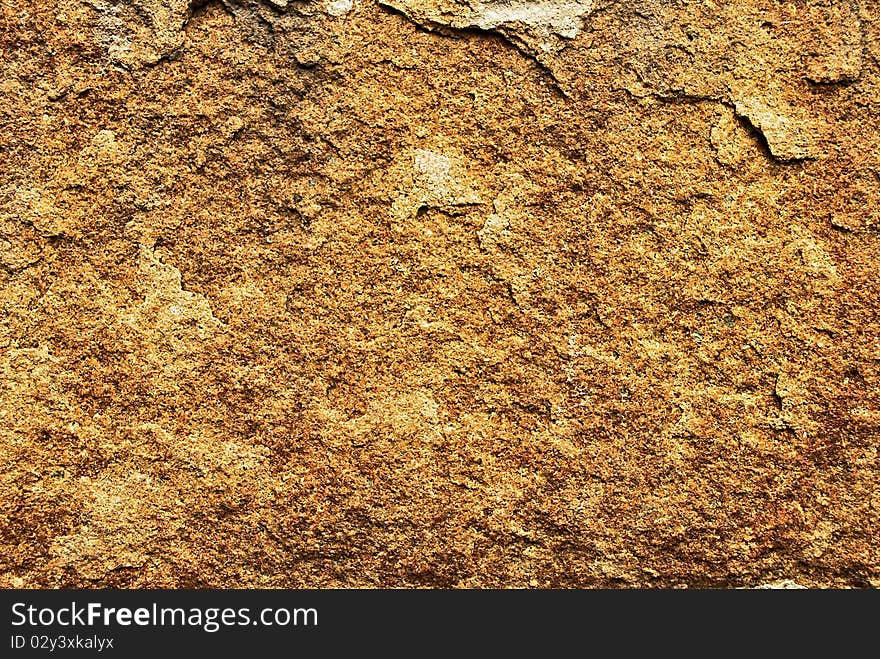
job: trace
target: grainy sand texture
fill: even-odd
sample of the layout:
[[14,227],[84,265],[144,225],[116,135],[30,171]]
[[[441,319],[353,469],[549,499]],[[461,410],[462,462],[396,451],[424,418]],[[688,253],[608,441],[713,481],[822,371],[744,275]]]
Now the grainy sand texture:
[[880,2],[815,0],[221,0],[0,0],[0,586],[117,588],[390,587],[880,587]]

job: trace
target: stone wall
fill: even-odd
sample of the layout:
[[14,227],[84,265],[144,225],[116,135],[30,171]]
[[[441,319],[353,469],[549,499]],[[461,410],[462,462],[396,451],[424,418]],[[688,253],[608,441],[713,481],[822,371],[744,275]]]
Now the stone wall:
[[627,587],[880,586],[880,65],[880,4],[873,0],[831,1],[591,0],[267,0],[60,0],[52,3],[0,2],[0,451],[0,586],[55,587]]

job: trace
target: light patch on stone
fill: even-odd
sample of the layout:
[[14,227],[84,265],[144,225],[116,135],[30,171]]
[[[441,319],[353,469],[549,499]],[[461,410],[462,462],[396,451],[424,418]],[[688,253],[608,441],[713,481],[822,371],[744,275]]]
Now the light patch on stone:
[[354,4],[353,0],[328,0],[325,6],[328,14],[334,17],[340,17],[349,13],[353,8]]
[[519,23],[549,31],[569,39],[576,37],[582,26],[582,17],[591,10],[592,0],[584,2],[554,2],[550,1],[528,2],[507,1],[476,4],[478,8],[476,12],[477,24],[484,29],[492,29],[505,24]]
[[96,2],[93,6],[99,13],[96,29],[96,39],[99,45],[105,49],[111,60],[120,61],[125,60],[132,47],[130,38],[126,33],[126,26],[120,15],[120,8],[116,5],[106,2]]
[[451,168],[451,162],[450,158],[442,154],[424,150],[416,150],[414,154],[414,164],[417,175],[421,178],[429,185],[436,188],[441,187],[444,181],[448,178]]
[[209,301],[203,296],[184,289],[181,282],[181,272],[173,266],[162,262],[149,246],[141,244],[138,261],[139,284],[145,299],[131,316],[130,323],[164,348],[185,352],[213,334],[222,324],[213,314]]
[[443,153],[438,150],[417,149],[402,153],[393,168],[394,174],[388,172],[387,176],[397,176],[404,182],[398,190],[391,209],[393,218],[398,221],[402,221],[415,218],[421,208],[434,208],[451,210],[457,207],[479,204],[482,200],[468,172],[464,159],[458,155]]
[[483,226],[477,233],[481,245],[484,249],[501,241],[510,235],[510,222],[505,216],[497,214],[493,214],[488,216]]
[[723,107],[719,119],[710,132],[710,141],[716,152],[716,157],[720,163],[730,166],[737,166],[746,161],[754,148],[753,143],[748,134],[739,124],[733,111],[727,107]]
[[68,216],[58,211],[54,203],[52,195],[41,187],[34,185],[20,184],[0,187],[0,222],[11,220],[31,226],[43,236],[60,236],[69,230],[71,222]]
[[105,51],[110,62],[128,68],[138,68],[144,65],[154,65],[181,47],[184,40],[184,28],[192,13],[191,0],[129,0],[123,3],[95,0],[87,3],[99,14],[95,29],[96,42]]
[[92,143],[95,148],[101,151],[106,151],[114,149],[116,146],[116,137],[113,131],[104,129],[99,131],[92,139]]
[[735,111],[737,115],[746,119],[752,126],[763,134],[772,155],[780,161],[793,161],[817,158],[822,154],[816,136],[816,127],[808,121],[789,116],[769,106],[759,98],[750,97],[735,101]]
[[569,0],[557,2],[550,0],[508,0],[452,2],[448,0],[379,0],[381,4],[392,7],[404,13],[417,22],[460,29],[476,29],[499,32],[532,50],[555,51],[562,47],[562,41],[575,38],[582,29],[584,20],[592,8],[592,0]]

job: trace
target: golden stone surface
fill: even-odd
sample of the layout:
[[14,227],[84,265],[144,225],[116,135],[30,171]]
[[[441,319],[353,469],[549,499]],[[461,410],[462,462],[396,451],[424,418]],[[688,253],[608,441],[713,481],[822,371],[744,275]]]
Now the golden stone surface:
[[0,585],[7,587],[879,587],[880,577],[880,8],[877,2],[675,1],[572,2],[373,0],[188,2],[184,0],[61,0],[51,3],[0,2],[0,455]]

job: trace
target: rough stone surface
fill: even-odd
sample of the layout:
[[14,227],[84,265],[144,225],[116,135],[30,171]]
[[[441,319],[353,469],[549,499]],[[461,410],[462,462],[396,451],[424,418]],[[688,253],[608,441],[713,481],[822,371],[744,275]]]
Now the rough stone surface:
[[10,587],[391,587],[880,587],[880,66],[880,5],[875,1],[678,0],[560,1],[294,0],[60,0],[50,3],[0,2],[0,450],[0,585]]

